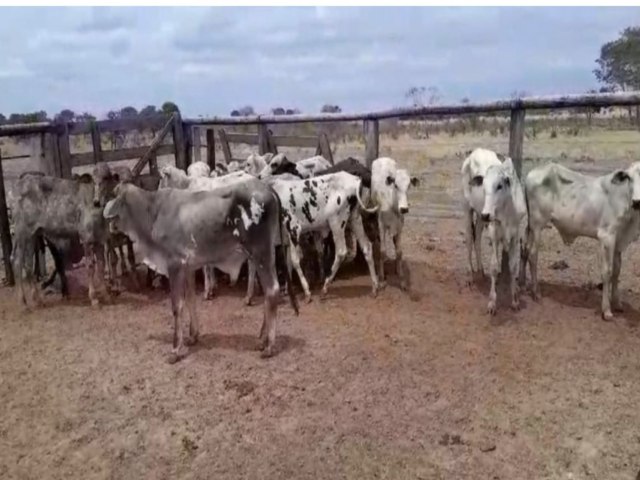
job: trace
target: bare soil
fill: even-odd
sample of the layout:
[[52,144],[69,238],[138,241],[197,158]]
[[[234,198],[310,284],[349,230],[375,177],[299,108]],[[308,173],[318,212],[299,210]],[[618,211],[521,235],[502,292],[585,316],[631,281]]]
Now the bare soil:
[[[263,361],[255,350],[262,306],[243,306],[243,285],[225,290],[213,302],[198,301],[203,337],[187,358],[173,366],[164,362],[171,345],[169,300],[163,292],[124,293],[111,304],[95,310],[89,307],[80,269],[73,272],[72,297],[68,302],[50,296],[44,309],[23,313],[11,288],[0,288],[0,478],[352,478],[495,479],[634,478],[640,467],[640,417],[638,413],[640,352],[640,288],[636,245],[627,252],[621,279],[627,310],[610,323],[600,321],[596,244],[585,240],[564,248],[554,231],[546,230],[541,266],[543,300],[537,304],[525,296],[522,311],[509,311],[504,291],[496,318],[486,315],[487,281],[470,285],[459,220],[415,221],[409,222],[405,251],[412,274],[413,294],[402,293],[391,275],[389,286],[374,299],[370,296],[368,275],[345,271],[324,302],[317,298],[296,317],[286,303],[281,306],[277,357]],[[563,270],[550,268],[560,258],[570,266]]]

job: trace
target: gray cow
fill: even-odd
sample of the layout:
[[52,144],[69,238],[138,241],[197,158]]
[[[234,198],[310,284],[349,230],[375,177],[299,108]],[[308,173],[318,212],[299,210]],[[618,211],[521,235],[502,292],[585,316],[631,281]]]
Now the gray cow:
[[104,283],[104,245],[107,234],[106,222],[102,216],[102,210],[99,206],[103,199],[94,196],[94,185],[90,175],[84,175],[76,180],[61,179],[56,177],[27,175],[16,182],[15,189],[15,246],[12,257],[19,295],[24,305],[28,305],[23,282],[23,269],[26,282],[32,291],[32,298],[35,303],[40,304],[40,292],[33,280],[33,255],[37,238],[40,233],[46,238],[73,238],[78,235],[83,246],[88,268],[89,296],[92,306],[99,303],[97,292],[101,292],[106,299],[110,299]]
[[[156,192],[148,192],[129,184],[120,184],[115,188],[116,197],[107,204],[103,215],[138,244],[145,263],[169,278],[174,325],[173,349],[168,361],[174,363],[187,354],[189,344],[198,342],[199,328],[195,308],[194,278],[196,269],[212,264],[229,274],[234,282],[237,278],[242,264],[248,258],[252,259],[265,294],[264,317],[260,338],[264,357],[273,355],[276,336],[276,323],[279,289],[275,265],[275,242],[280,236],[281,208],[277,197],[271,188],[256,179],[243,183],[212,191],[193,191],[173,189],[161,189]],[[185,300],[190,318],[189,330],[182,320]],[[297,315],[298,309],[295,299],[289,287],[290,300]]]

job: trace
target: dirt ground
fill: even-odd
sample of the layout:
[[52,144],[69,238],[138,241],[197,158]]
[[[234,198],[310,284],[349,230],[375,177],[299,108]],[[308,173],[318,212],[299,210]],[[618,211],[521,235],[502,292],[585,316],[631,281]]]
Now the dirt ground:
[[[169,301],[162,292],[125,293],[101,309],[91,309],[77,269],[70,302],[50,297],[45,308],[24,314],[10,288],[0,288],[2,327],[0,334],[0,478],[340,478],[505,479],[634,478],[640,467],[640,418],[637,413],[640,336],[640,289],[637,245],[628,252],[621,280],[627,309],[610,324],[599,319],[595,244],[584,239],[571,248],[563,247],[554,231],[546,230],[541,266],[543,300],[537,304],[525,296],[523,311],[509,311],[504,292],[496,318],[486,315],[487,281],[469,286],[462,235],[459,220],[411,221],[406,238],[406,254],[412,273],[414,299],[401,292],[391,276],[390,285],[376,299],[370,297],[367,275],[342,275],[327,300],[304,305],[298,318],[285,303],[280,310],[278,356],[264,361],[254,349],[261,319],[261,306],[244,307],[242,287],[224,291],[215,301],[199,302],[203,339],[185,360],[173,366],[164,362],[171,345]],[[570,268],[556,271],[550,267],[561,258]]]
[[[171,347],[170,309],[167,294],[156,291],[124,293],[99,310],[89,307],[82,269],[72,271],[70,301],[48,296],[46,307],[27,313],[21,309],[11,288],[0,289],[0,478],[208,479],[212,478],[405,479],[633,479],[640,469],[640,417],[638,413],[640,352],[640,248],[634,243],[624,256],[621,284],[626,309],[611,322],[600,321],[599,261],[597,244],[585,238],[566,248],[555,231],[545,230],[540,261],[543,301],[535,303],[525,294],[521,312],[510,311],[505,291],[499,292],[499,313],[493,318],[486,313],[488,281],[470,283],[459,213],[459,159],[455,154],[481,144],[505,152],[505,141],[484,136],[455,143],[444,136],[424,142],[382,139],[381,153],[393,156],[420,176],[422,187],[411,195],[412,208],[404,241],[405,256],[412,271],[413,295],[401,293],[392,275],[388,288],[372,299],[367,274],[343,272],[326,300],[303,304],[298,318],[286,303],[280,309],[278,355],[263,361],[255,349],[262,315],[261,306],[243,306],[244,285],[223,289],[214,301],[198,302],[203,337],[187,358],[173,366],[164,361]],[[590,173],[626,165],[637,157],[640,132],[627,132],[608,137],[540,139],[535,149],[525,142],[525,171],[540,161],[553,159]],[[361,153],[362,145],[339,145],[336,158]],[[11,177],[16,177],[19,169],[8,164]],[[569,268],[557,268],[562,259]]]

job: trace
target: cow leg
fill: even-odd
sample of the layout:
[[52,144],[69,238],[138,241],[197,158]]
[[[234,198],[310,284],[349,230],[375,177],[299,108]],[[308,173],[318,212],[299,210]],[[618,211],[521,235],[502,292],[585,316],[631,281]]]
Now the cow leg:
[[[385,288],[386,285],[384,268],[386,255],[386,229],[381,215],[378,215],[379,240],[380,244],[379,260],[378,277],[380,284],[381,289]],[[336,250],[337,253],[337,247]]]
[[86,262],[87,270],[87,274],[89,293],[89,298],[92,306],[96,306],[99,305],[99,301],[96,295],[96,290],[95,286],[96,278],[96,261],[97,261],[94,250],[90,244],[84,242],[84,250]]
[[260,262],[255,257],[256,273],[264,291],[264,317],[260,335],[262,354],[260,355],[264,358],[271,357],[275,352],[276,331],[277,323],[277,309],[279,297],[279,287],[275,265],[274,250],[272,249],[270,258],[265,262]]
[[396,270],[400,280],[400,285],[402,290],[406,291],[408,287],[407,282],[406,273],[404,268],[403,255],[401,244],[401,239],[402,235],[401,230],[398,234],[393,237],[394,247],[395,245],[396,265]]
[[122,276],[124,276],[128,271],[126,263],[126,259],[124,251],[124,245],[120,241],[117,247],[118,249],[119,258],[120,262],[120,271]]
[[[335,246],[335,256],[330,275],[325,282],[322,289],[322,296],[327,294],[329,284],[333,281],[341,264],[346,256],[346,242],[344,234],[344,228],[341,226],[342,220],[337,216],[330,219],[329,222],[333,237]],[[377,289],[377,285],[374,285],[374,289]]]
[[465,235],[465,243],[467,248],[468,260],[472,281],[475,273],[473,263],[473,250],[475,242],[474,232],[474,225],[473,210],[468,207],[464,208]]
[[56,274],[60,276],[61,289],[61,293],[64,299],[69,296],[67,279],[65,269],[64,260],[59,250],[54,246],[52,242],[48,242],[49,249],[54,261],[55,269],[51,276],[47,281],[43,283],[42,288],[46,288],[53,283]]
[[[358,210],[354,209],[350,223],[351,227],[351,235],[355,237],[362,251],[368,266],[369,271],[372,284],[372,296],[376,296],[379,288],[379,284],[375,268],[373,256],[373,250],[371,242],[367,236],[364,227],[361,214]],[[398,244],[396,244],[396,252],[398,252]],[[402,254],[400,251],[400,258]]]
[[[357,244],[358,238],[355,232],[352,229],[346,237],[348,239],[347,246],[347,254],[345,260],[346,262],[350,262],[354,260],[357,254]],[[362,218],[361,221],[362,224]],[[363,229],[364,232],[364,226]]]
[[600,237],[602,252],[602,280],[603,284],[602,299],[602,316],[604,320],[608,321],[613,319],[613,315],[611,311],[612,275],[615,253],[615,242],[610,235],[606,234]]
[[189,334],[184,341],[188,345],[193,345],[197,343],[199,336],[199,319],[198,319],[195,301],[195,270],[187,273],[186,298],[186,303],[190,318],[189,330]]
[[[308,304],[312,300],[309,285],[303,272],[300,263],[302,255],[300,254],[302,253],[299,245],[291,245],[289,252],[292,265],[298,275],[300,282],[305,294],[305,300]],[[266,288],[263,283],[263,289]]]
[[252,260],[248,259],[248,274],[247,287],[247,291],[245,299],[245,305],[251,306],[254,295],[256,278],[256,268]]
[[314,246],[317,254],[318,268],[320,283],[324,282],[325,278],[324,263],[324,240],[321,232],[314,232],[313,234]]
[[217,287],[214,266],[212,265],[206,265],[203,267],[204,285],[203,299],[206,300],[212,299],[215,295],[215,291]]
[[620,270],[621,270],[621,252],[618,250],[616,250],[614,256],[613,268],[612,275],[612,294],[611,299],[612,307],[614,311],[622,312],[623,310],[622,304],[620,299],[618,287]]
[[107,241],[106,247],[107,255],[107,265],[110,283],[120,289],[121,287],[117,273],[117,266],[118,260],[112,235]]
[[520,271],[519,240],[516,238],[510,240],[509,251],[510,284],[512,301],[511,304],[512,309],[519,310],[520,306],[519,297],[519,289],[518,280]]
[[23,274],[25,249],[27,245],[26,239],[22,235],[16,234],[14,241],[14,248],[12,254],[12,267],[13,267],[16,285],[16,290],[18,297],[18,301],[22,303],[24,307],[28,307],[24,286],[24,278]]
[[173,342],[173,348],[171,353],[167,360],[171,364],[175,363],[188,354],[188,348],[184,342],[184,334],[182,326],[182,316],[185,299],[186,281],[186,272],[184,267],[178,266],[171,266],[168,271],[170,287],[170,294],[172,306],[172,311],[174,323]]
[[476,258],[476,262],[477,266],[476,270],[481,278],[485,278],[484,269],[482,259],[482,234],[485,227],[485,222],[480,219],[479,215],[475,215],[474,228],[475,232],[474,243]]
[[534,300],[540,300],[540,290],[538,282],[538,273],[537,269],[538,259],[538,253],[540,244],[542,228],[531,228],[527,236],[527,244],[526,249],[528,252],[528,259],[531,276],[531,295]]
[[[492,231],[492,245],[491,258],[490,271],[491,283],[489,297],[489,302],[487,308],[488,312],[492,315],[495,315],[497,308],[497,300],[496,285],[498,276],[500,272],[501,264],[502,242],[497,240]],[[493,230],[494,227],[489,227]]]
[[94,246],[96,261],[97,286],[102,294],[103,298],[106,302],[110,302],[111,300],[110,294],[105,280],[105,245],[99,243]]

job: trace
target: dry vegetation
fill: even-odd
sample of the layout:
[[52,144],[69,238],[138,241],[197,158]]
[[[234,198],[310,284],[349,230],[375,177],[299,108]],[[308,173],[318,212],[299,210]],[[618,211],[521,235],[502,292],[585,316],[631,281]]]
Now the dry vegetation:
[[[232,478],[615,479],[634,478],[640,469],[640,419],[637,415],[640,311],[639,248],[634,244],[626,254],[621,281],[627,310],[611,323],[599,321],[597,246],[585,238],[566,248],[553,230],[545,230],[541,267],[543,301],[538,304],[525,297],[525,309],[514,314],[502,303],[497,318],[486,316],[487,282],[469,286],[462,229],[457,220],[461,153],[479,145],[507,152],[507,133],[431,131],[428,136],[417,133],[429,127],[420,123],[394,133],[383,129],[380,153],[392,156],[420,176],[423,186],[412,194],[405,246],[414,286],[413,301],[392,283],[376,300],[368,296],[368,278],[364,272],[343,271],[329,299],[303,307],[299,319],[283,304],[279,334],[280,355],[264,362],[253,349],[261,315],[260,307],[242,307],[242,286],[225,290],[217,300],[199,304],[204,335],[201,346],[177,366],[165,365],[163,357],[170,347],[168,298],[163,293],[125,293],[108,306],[93,311],[88,305],[81,268],[73,272],[71,301],[51,297],[46,308],[26,314],[20,310],[11,289],[0,289],[3,330],[0,340],[0,478]],[[542,128],[525,141],[525,171],[538,162],[553,160],[587,171],[606,171],[639,159],[640,133],[631,129],[609,128],[595,122],[575,135],[565,126]],[[345,134],[335,144],[337,158],[363,155],[362,140]],[[24,160],[3,162],[12,178],[25,167]],[[561,259],[569,265],[563,270],[551,268]],[[310,152],[290,151],[294,159]]]

